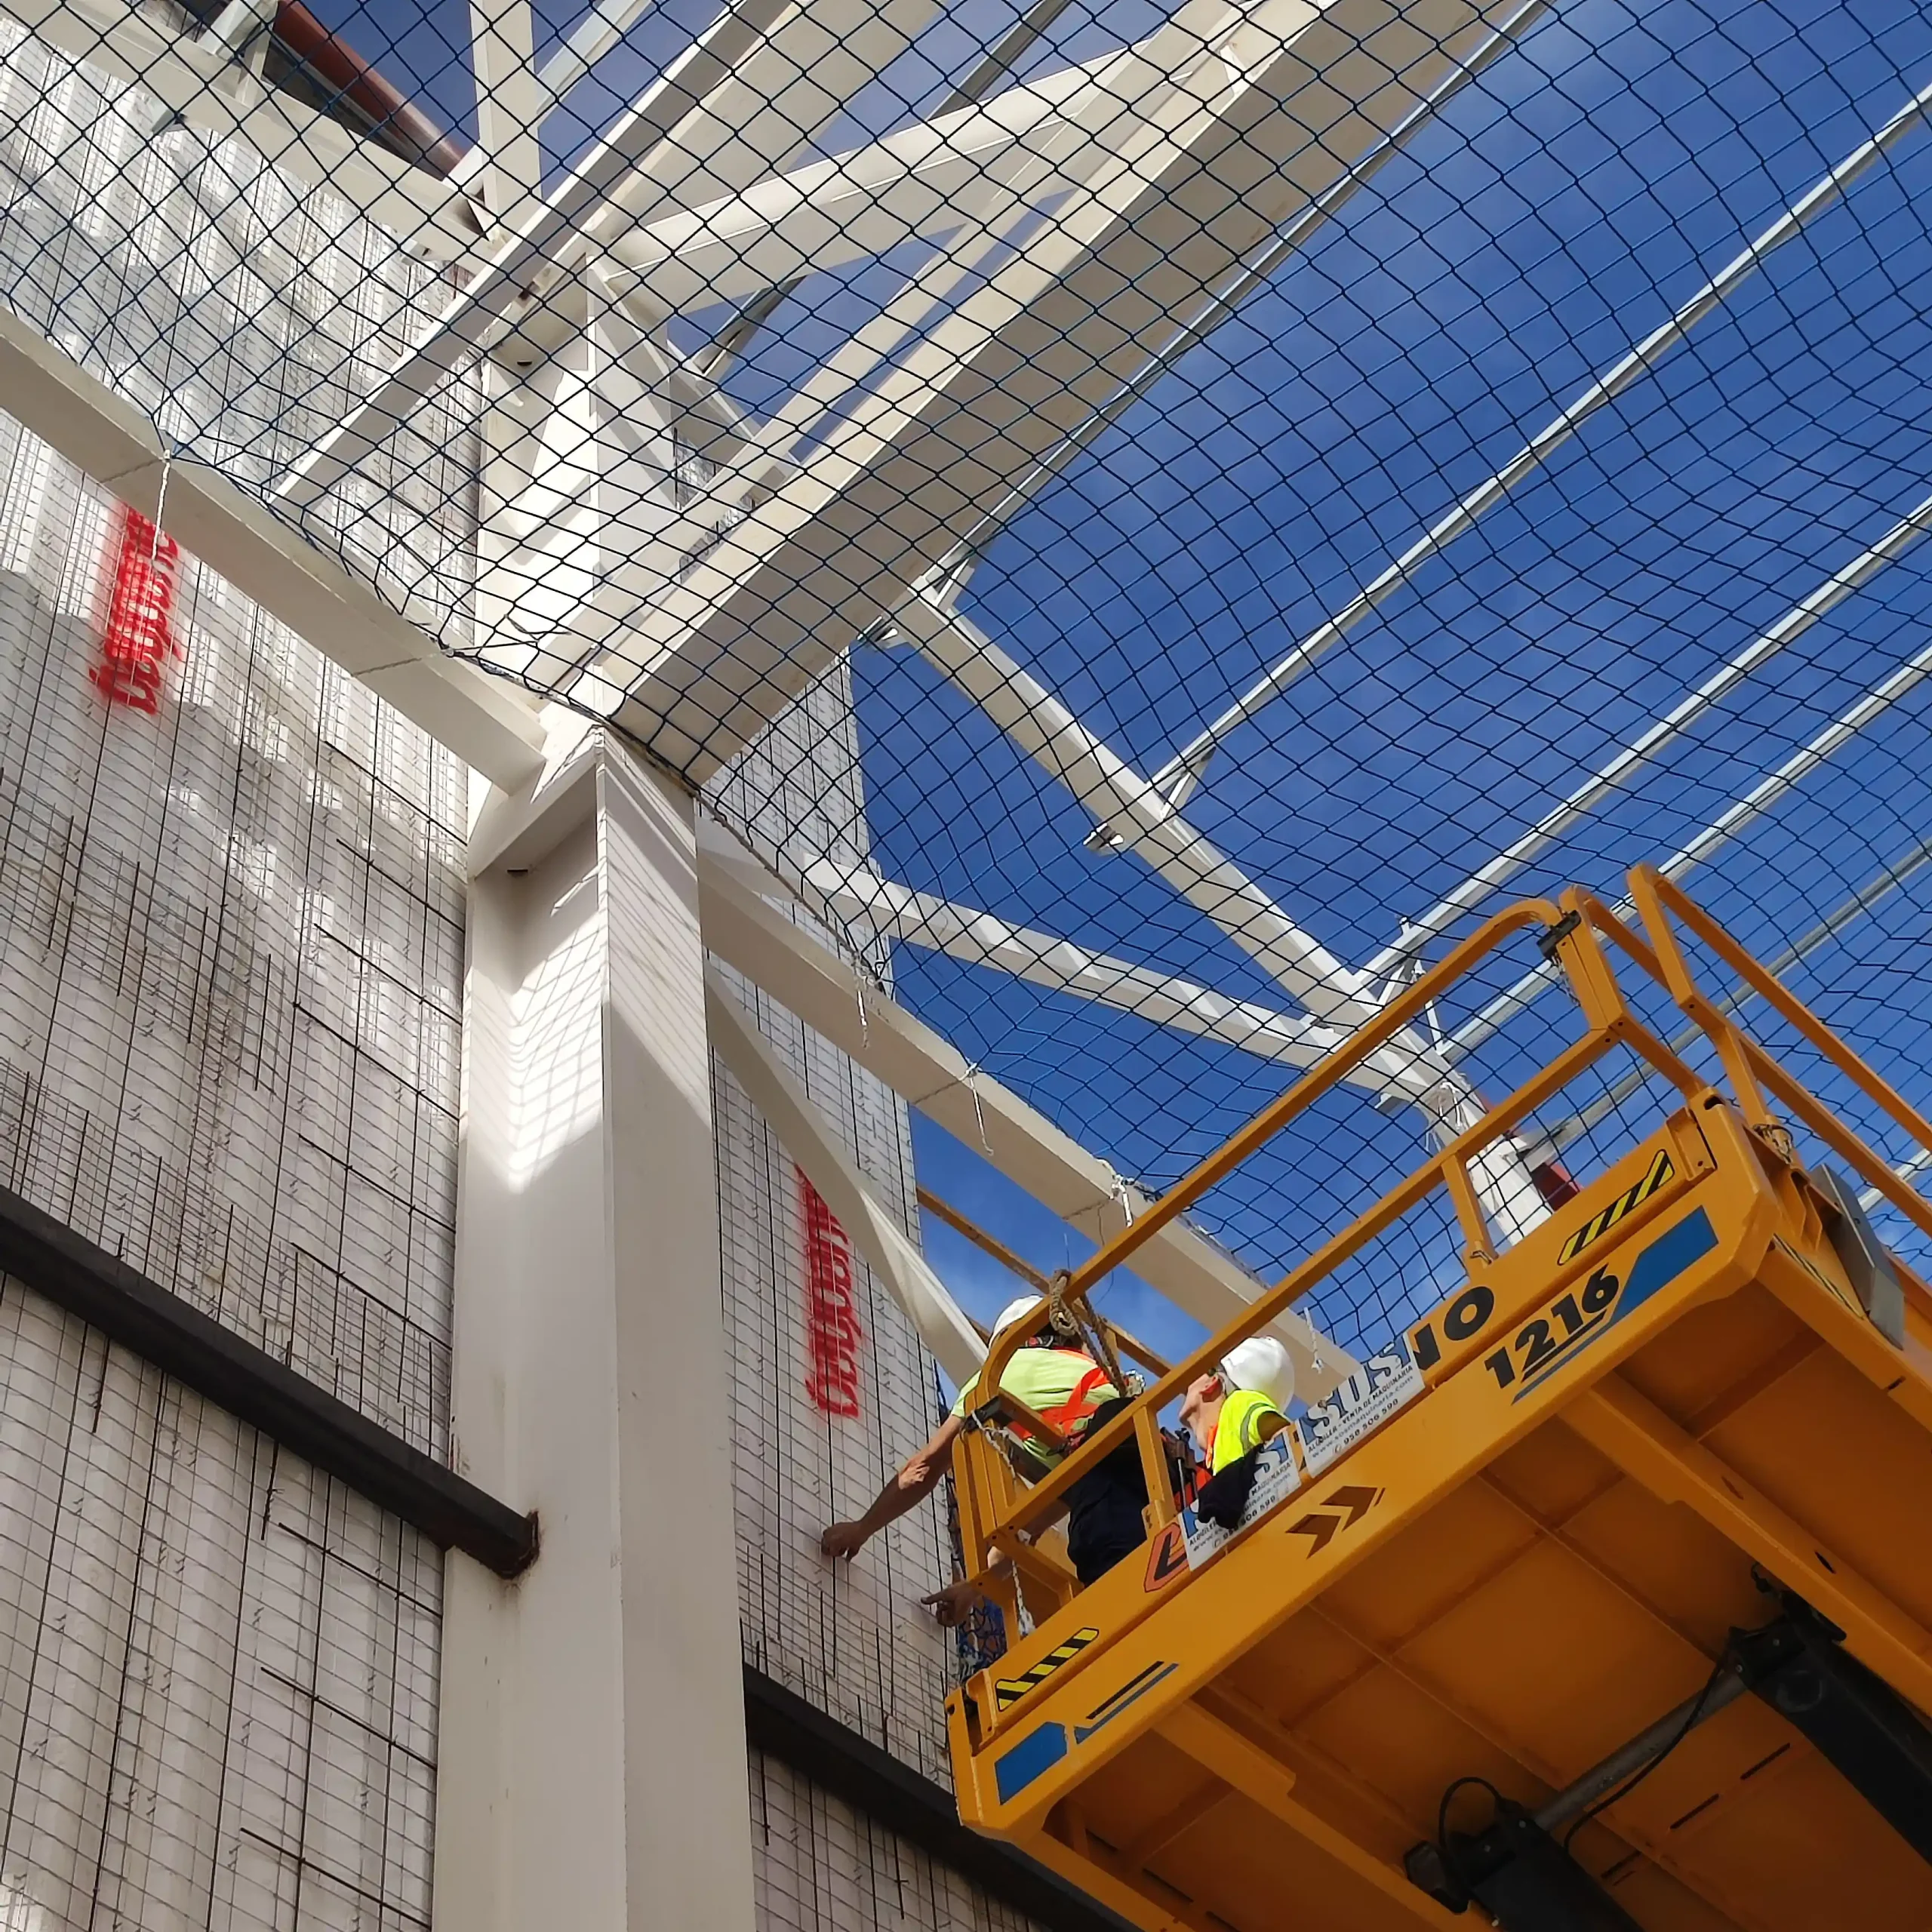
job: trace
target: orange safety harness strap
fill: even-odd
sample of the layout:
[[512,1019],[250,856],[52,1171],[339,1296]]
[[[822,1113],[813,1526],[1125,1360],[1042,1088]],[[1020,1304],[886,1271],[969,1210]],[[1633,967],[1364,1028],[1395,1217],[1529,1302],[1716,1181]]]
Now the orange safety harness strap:
[[[1112,1388],[1107,1371],[1091,1364],[1063,1403],[1038,1411],[1040,1417],[1064,1438],[1069,1435],[1070,1425],[1088,1419],[1100,1405],[1100,1392]],[[1022,1423],[1009,1424],[1011,1433],[1022,1439],[1029,1439],[1034,1433]],[[1072,1355],[1078,1360],[1090,1359],[1071,1350],[1055,1352]]]

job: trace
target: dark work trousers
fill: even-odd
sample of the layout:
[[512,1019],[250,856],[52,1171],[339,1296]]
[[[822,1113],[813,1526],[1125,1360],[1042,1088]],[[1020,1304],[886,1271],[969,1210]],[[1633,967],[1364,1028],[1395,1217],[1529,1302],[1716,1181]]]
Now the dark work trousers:
[[[1146,1539],[1143,1513],[1149,1499],[1137,1444],[1131,1435],[1118,1448],[1072,1484],[1066,1494],[1068,1552],[1081,1585],[1090,1585],[1140,1548]],[[1123,1406],[1118,1397],[1103,1403],[1091,1417],[1086,1435],[1100,1429]]]

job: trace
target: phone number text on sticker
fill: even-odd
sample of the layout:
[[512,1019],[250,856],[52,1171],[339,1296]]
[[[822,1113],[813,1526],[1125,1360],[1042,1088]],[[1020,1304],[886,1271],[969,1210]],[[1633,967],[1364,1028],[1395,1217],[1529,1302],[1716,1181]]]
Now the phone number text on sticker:
[[1200,1567],[1241,1531],[1260,1520],[1300,1488],[1300,1479],[1288,1433],[1283,1430],[1257,1451],[1256,1476],[1235,1531],[1198,1518],[1192,1509],[1182,1512],[1187,1565],[1191,1569]]

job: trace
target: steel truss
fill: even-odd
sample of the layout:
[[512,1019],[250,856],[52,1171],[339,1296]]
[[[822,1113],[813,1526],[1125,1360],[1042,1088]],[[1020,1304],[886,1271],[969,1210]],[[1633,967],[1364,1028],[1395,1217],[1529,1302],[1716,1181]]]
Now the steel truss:
[[[1208,334],[1476,74],[1509,54],[1545,11],[1521,0],[1186,0],[1147,38],[1035,78],[1014,78],[1064,0],[1041,0],[971,74],[912,124],[827,158],[814,146],[935,17],[934,0],[737,0],[565,166],[545,172],[543,119],[641,18],[645,0],[605,0],[540,64],[526,0],[471,0],[479,138],[446,179],[401,161],[261,79],[240,31],[165,32],[119,0],[0,0],[26,30],[148,92],[167,116],[251,144],[294,180],[326,185],[460,284],[446,305],[254,504],[216,478],[168,488],[168,457],[106,387],[10,323],[0,357],[37,395],[28,420],[89,472],[185,525],[183,539],[512,789],[541,764],[540,721],[392,617],[372,651],[371,598],[274,521],[303,527],[456,371],[481,368],[485,386],[472,658],[613,723],[697,784],[727,764],[857,638],[896,633],[1093,816],[1096,849],[1137,857],[1281,987],[1287,1005],[1267,1009],[844,868],[805,868],[806,899],[823,915],[1298,1067],[1374,1020],[1420,955],[1817,620],[1869,583],[1932,521],[1930,497],[1359,968],[1340,958],[1183,812],[1219,748],[1682,344],[1764,266],[1921,128],[1932,87],[1915,94],[1377,574],[1159,768],[1143,777],[958,604],[975,559],[995,533],[1186,349]],[[790,286],[911,244],[928,252],[881,314],[832,351],[765,423],[744,422],[717,380]],[[1399,1035],[1354,1081],[1379,1099],[1414,1106],[1439,1142],[1462,1133],[1482,1106],[1460,1063],[1549,978],[1534,974],[1447,1041]],[[1665,866],[1673,875],[1709,857],[1918,683],[1921,653],[1739,801]],[[1503,1144],[1476,1180],[1487,1214],[1505,1234],[1533,1226],[1543,1212],[1521,1151]],[[685,358],[669,346],[669,318],[705,300],[737,309],[706,352]],[[681,478],[669,515],[643,508],[667,466]]]

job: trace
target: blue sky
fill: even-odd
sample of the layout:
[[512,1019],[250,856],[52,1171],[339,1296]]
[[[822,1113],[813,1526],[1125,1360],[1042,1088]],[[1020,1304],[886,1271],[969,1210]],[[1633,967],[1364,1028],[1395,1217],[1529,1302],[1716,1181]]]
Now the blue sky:
[[[966,608],[1115,748],[1149,771],[1713,271],[1932,76],[1932,23],[1913,8],[1666,5],[1648,10],[1571,7],[1495,69],[1290,266],[1008,528],[972,580]],[[1188,812],[1345,961],[1360,963],[1932,490],[1925,396],[1932,332],[1915,291],[1931,267],[1932,138],[1921,132],[1764,269],[1746,291],[1349,642],[1228,743]],[[875,854],[888,876],[1269,1004],[1284,1003],[1257,968],[1135,860],[1084,850],[1091,820],[909,651],[862,651],[857,666]],[[1123,1171],[1166,1185],[1286,1082],[1266,1063],[906,947],[895,960],[900,997]],[[1927,641],[1931,545],[1894,565],[1712,712],[1628,794],[1595,811],[1519,881],[1525,891],[1580,880],[1614,895],[1629,865],[1671,853]],[[1904,701],[1692,881],[1750,944],[1775,953],[1932,833],[1922,696]],[[1346,1099],[1216,1198],[1208,1219],[1263,1272],[1284,1268],[1421,1152],[1420,1125]],[[1795,983],[1923,1102],[1926,878],[1918,875],[1810,959]],[[1041,1265],[1059,1264],[1058,1237],[964,1149],[929,1132],[918,1143],[928,1185],[980,1201],[991,1224]],[[1438,1229],[1337,1298],[1332,1318],[1367,1337],[1436,1281],[1447,1254]],[[1494,1088],[1560,1033],[1555,1000],[1513,1054],[1503,1041],[1472,1069]],[[994,1292],[947,1240],[934,1253],[976,1308]]]
[[[1932,16],[1906,1],[1574,0],[1487,71],[1256,295],[1006,527],[971,581],[965,608],[1117,750],[1150,771],[1299,636],[1303,636],[1932,77]],[[1473,533],[1223,748],[1189,815],[1343,961],[1359,964],[1932,490],[1932,326],[1919,291],[1932,284],[1932,137],[1921,129]],[[1272,1005],[1281,989],[1136,859],[1086,851],[1091,817],[909,651],[862,648],[854,659],[874,857],[888,877]],[[897,995],[1057,1122],[1149,1186],[1165,1186],[1286,1082],[1280,1068],[986,971],[902,946],[894,961]],[[1516,882],[1526,892],[1579,880],[1615,896],[1629,866],[1672,852],[1932,636],[1932,543],[1906,555],[1708,714],[1629,791],[1595,811]],[[1932,829],[1924,737],[1930,687],[1903,701],[1689,881],[1749,944],[1770,954],[1917,854]],[[1420,1124],[1340,1096],[1216,1196],[1204,1218],[1264,1273],[1284,1268],[1420,1155]],[[1921,1102],[1932,1102],[1925,1038],[1929,865],[1804,961],[1793,983]],[[919,266],[915,248],[801,286],[731,378],[740,405],[763,414]],[[819,140],[826,151],[885,131],[933,104],[1014,17],[1005,0],[954,6]],[[568,155],[716,14],[716,0],[663,0],[546,129],[552,157]],[[915,1131],[922,1177],[1044,1268],[1076,1253],[1060,1226],[961,1145],[921,1122]],[[326,20],[396,61],[459,125],[473,122],[457,7],[408,14],[376,0]],[[1454,1269],[1440,1220],[1412,1230],[1324,1297],[1321,1313],[1349,1339],[1375,1340]],[[1163,10],[1137,2],[1069,9],[1029,65],[1040,72],[1147,32]],[[1560,998],[1470,1063],[1480,1083],[1503,1091],[1571,1023]],[[1010,1286],[954,1235],[928,1227],[935,1260],[976,1314],[996,1310]],[[1121,1317],[1177,1346],[1188,1327],[1124,1282]],[[538,8],[544,48],[581,14]],[[721,318],[698,312],[676,325],[693,341]]]

